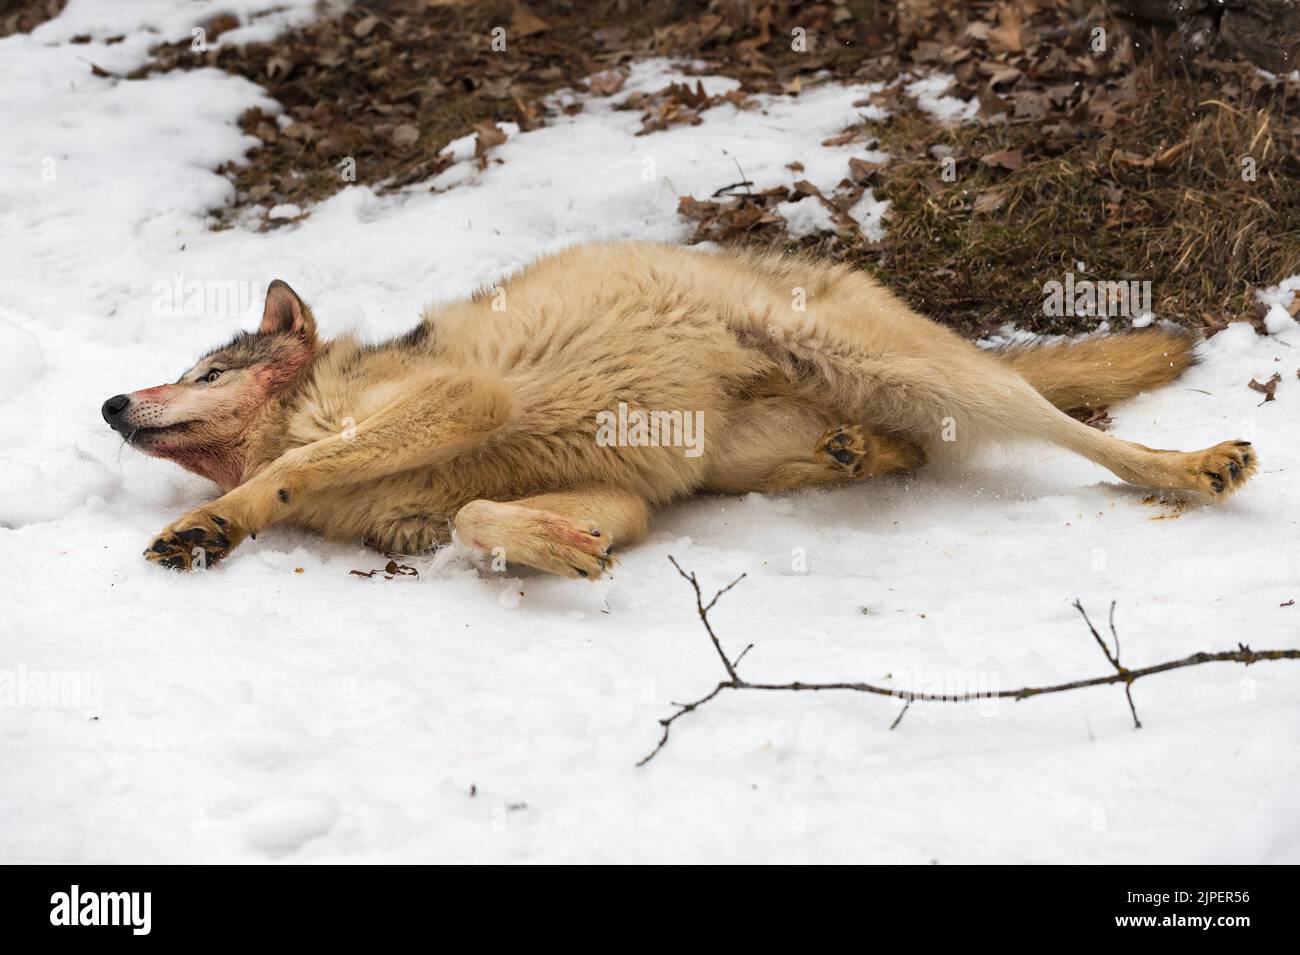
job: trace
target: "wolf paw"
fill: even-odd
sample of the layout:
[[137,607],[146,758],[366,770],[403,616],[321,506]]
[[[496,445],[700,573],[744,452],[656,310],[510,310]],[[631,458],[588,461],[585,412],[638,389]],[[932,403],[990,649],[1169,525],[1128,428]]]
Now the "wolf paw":
[[853,477],[864,477],[917,468],[926,463],[926,456],[920,446],[897,436],[876,434],[862,425],[841,425],[826,432],[817,442],[814,453],[819,462]]
[[455,519],[456,532],[461,540],[478,550],[511,563],[522,564],[562,576],[596,580],[617,561],[611,552],[613,544],[612,535],[592,523],[576,521],[560,514],[512,504],[481,500],[472,502],[461,508]]
[[1226,441],[1200,452],[1191,453],[1193,474],[1192,481],[1193,488],[1217,499],[1225,499],[1240,488],[1257,472],[1259,456],[1249,441]]
[[613,541],[610,535],[597,526],[580,524],[558,516],[558,521],[553,524],[551,536],[547,543],[547,551],[564,569],[553,569],[557,573],[568,573],[573,576],[594,580],[598,578],[618,561],[612,553]]
[[816,455],[831,467],[844,470],[855,474],[861,471],[869,461],[871,444],[871,437],[864,427],[852,425],[841,425],[826,432],[818,441],[815,450]]
[[145,558],[158,565],[177,570],[203,569],[221,560],[247,535],[227,518],[200,509],[187,515],[164,530],[144,553]]

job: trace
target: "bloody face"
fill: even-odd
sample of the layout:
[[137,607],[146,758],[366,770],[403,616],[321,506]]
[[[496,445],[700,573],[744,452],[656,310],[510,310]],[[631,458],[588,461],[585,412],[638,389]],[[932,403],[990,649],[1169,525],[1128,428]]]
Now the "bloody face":
[[314,325],[308,310],[284,283],[273,284],[261,331],[240,333],[227,344],[207,354],[174,382],[112,397],[100,409],[105,420],[128,444],[150,455],[175,462],[228,488],[242,482],[250,431],[274,397],[286,387],[310,361],[315,352]]

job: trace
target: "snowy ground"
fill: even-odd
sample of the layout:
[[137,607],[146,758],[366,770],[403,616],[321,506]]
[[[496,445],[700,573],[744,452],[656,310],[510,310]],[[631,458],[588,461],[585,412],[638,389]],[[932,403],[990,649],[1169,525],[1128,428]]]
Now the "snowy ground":
[[[373,553],[285,531],[266,532],[214,572],[184,577],[150,567],[139,556],[152,534],[213,489],[172,465],[126,452],[98,415],[106,396],[172,379],[203,348],[256,321],[253,295],[238,313],[184,314],[156,300],[158,283],[288,281],[313,304],[324,331],[388,335],[408,328],[425,300],[461,294],[542,252],[589,238],[682,239],[675,201],[735,182],[737,160],[758,189],[804,177],[830,191],[860,148],[816,146],[856,117],[864,89],[819,88],[745,113],[718,106],[699,125],[634,138],[638,117],[603,100],[498,147],[487,170],[457,164],[436,183],[393,198],[353,186],[283,230],[209,232],[203,215],[231,189],[212,169],[252,145],[234,123],[248,105],[276,108],[250,83],[208,70],[128,83],[91,76],[89,61],[115,73],[139,63],[151,41],[189,34],[180,0],[151,0],[130,23],[98,14],[94,0],[72,0],[66,13],[33,35],[0,39],[0,339],[0,589],[0,861],[1140,861],[1299,862],[1300,665],[1207,666],[1143,680],[1133,690],[1145,728],[1134,731],[1121,690],[1109,687],[1013,704],[915,707],[892,733],[896,703],[857,695],[730,695],[680,722],[657,760],[637,770],[673,700],[697,697],[722,675],[668,554],[713,588],[749,575],[713,612],[715,626],[753,680],[858,678],[912,688],[1010,688],[1105,674],[1108,667],[1069,604],[1077,596],[1101,619],[1113,598],[1126,663],[1136,666],[1201,650],[1300,646],[1296,558],[1300,429],[1295,410],[1300,329],[1284,312],[1290,289],[1274,290],[1270,338],[1237,324],[1207,343],[1204,362],[1177,385],[1114,410],[1116,434],[1158,446],[1196,448],[1237,436],[1256,441],[1264,467],[1250,487],[1223,507],[1156,505],[1083,460],[1035,446],[993,455],[965,471],[822,493],[696,501],[659,515],[650,542],[627,553],[613,578],[592,584],[482,572],[451,551],[419,561],[420,579],[349,576],[382,563]],[[77,673],[85,680],[60,706],[36,699],[41,684]],[[626,89],[663,86],[666,65],[641,64]],[[1277,370],[1284,378],[1273,403],[1244,386]],[[125,43],[68,45],[71,35],[125,33]],[[879,205],[865,203],[863,224],[878,223]]]

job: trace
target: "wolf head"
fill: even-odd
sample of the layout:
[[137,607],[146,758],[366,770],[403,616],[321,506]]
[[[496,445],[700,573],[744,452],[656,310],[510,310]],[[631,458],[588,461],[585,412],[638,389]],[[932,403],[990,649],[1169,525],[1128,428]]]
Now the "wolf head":
[[105,401],[101,409],[104,420],[132,446],[152,456],[168,459],[227,488],[242,482],[248,446],[254,427],[274,401],[312,360],[317,350],[316,324],[310,310],[287,284],[277,279],[269,286],[260,328],[255,332],[240,332],[229,343],[206,354],[174,382],[115,396]]

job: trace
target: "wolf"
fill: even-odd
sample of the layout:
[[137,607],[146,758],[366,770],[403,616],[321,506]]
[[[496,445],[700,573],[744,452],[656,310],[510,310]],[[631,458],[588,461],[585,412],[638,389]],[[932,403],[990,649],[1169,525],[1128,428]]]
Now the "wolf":
[[[111,397],[102,406],[103,418],[131,446],[210,479],[224,492],[164,529],[144,551],[147,560],[174,569],[204,568],[224,558],[248,536],[281,523],[393,553],[418,553],[457,538],[475,550],[550,573],[594,579],[609,569],[615,548],[645,538],[652,510],[691,495],[763,493],[842,485],[920,468],[931,459],[959,457],[988,442],[1038,440],[1067,448],[1104,467],[1125,482],[1225,499],[1256,473],[1259,457],[1249,441],[1229,440],[1199,451],[1155,450],[1093,429],[1065,412],[1107,405],[1173,380],[1195,360],[1193,334],[1156,328],[1065,343],[983,350],[913,310],[860,269],[801,256],[746,250],[705,251],[647,243],[582,244],[541,259],[470,299],[428,307],[410,332],[381,344],[320,336],[311,308],[282,280],[269,285],[260,326],[203,356],[173,383]],[[635,441],[632,427],[603,428],[624,440],[598,440],[602,421],[631,422],[633,413],[684,415],[702,425],[697,455],[666,441]]]

